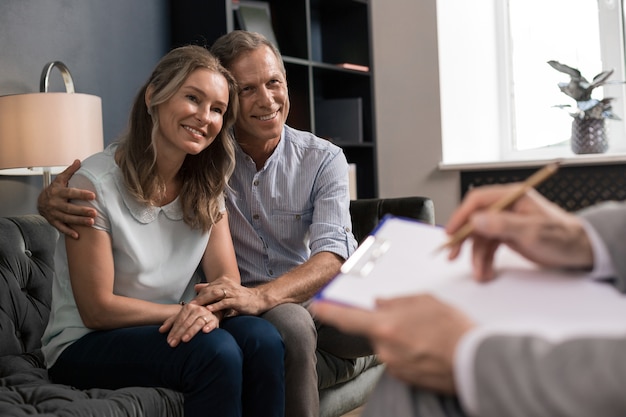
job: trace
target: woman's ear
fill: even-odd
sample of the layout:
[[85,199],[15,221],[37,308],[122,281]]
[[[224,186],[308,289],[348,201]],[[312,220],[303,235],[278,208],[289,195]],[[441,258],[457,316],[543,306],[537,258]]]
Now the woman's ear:
[[146,91],[144,97],[145,102],[147,109],[148,114],[151,114],[151,102],[153,91],[154,91],[154,87],[150,84],[146,89]]

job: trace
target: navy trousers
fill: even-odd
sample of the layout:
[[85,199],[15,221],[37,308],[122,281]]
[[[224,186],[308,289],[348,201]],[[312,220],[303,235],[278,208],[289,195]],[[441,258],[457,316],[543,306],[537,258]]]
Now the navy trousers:
[[93,332],[81,338],[65,349],[59,358],[49,370],[49,375],[54,382],[68,384],[81,389],[98,388],[113,389],[130,386],[161,387],[169,388],[183,393],[185,417],[208,416],[230,417],[249,416],[283,417],[285,389],[284,378],[284,346],[281,338],[274,326],[259,317],[239,316],[223,320],[218,328],[207,334],[199,333],[189,341],[172,348],[166,342],[167,334],[158,333],[158,326],[145,326]]

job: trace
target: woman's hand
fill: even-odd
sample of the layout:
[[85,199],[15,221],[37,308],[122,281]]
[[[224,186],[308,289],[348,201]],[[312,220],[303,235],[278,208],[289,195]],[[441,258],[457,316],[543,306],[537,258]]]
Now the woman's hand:
[[219,322],[220,318],[205,307],[193,302],[182,305],[180,311],[175,315],[167,319],[159,329],[161,333],[168,333],[167,343],[172,347],[176,347],[181,342],[188,342],[200,331],[208,333],[219,327]]

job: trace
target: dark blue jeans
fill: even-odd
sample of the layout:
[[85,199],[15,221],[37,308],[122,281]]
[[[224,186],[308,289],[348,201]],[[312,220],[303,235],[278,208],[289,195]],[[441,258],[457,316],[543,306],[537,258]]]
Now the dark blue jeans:
[[270,323],[258,317],[240,316],[223,320],[218,328],[207,334],[199,333],[190,341],[171,348],[166,342],[167,335],[158,332],[158,326],[145,326],[92,332],[67,347],[48,373],[54,382],[68,384],[82,389],[95,388],[106,388],[113,389],[130,386],[163,387],[183,392],[185,417],[208,416],[231,417],[248,416],[284,416],[284,347],[280,335]]

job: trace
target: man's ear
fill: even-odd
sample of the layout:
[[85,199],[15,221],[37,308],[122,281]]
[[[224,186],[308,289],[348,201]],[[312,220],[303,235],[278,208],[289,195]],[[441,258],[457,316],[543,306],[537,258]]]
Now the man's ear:
[[150,111],[151,106],[151,102],[152,96],[154,89],[153,85],[149,84],[146,90],[144,97],[144,98],[148,113],[151,114],[151,109]]

